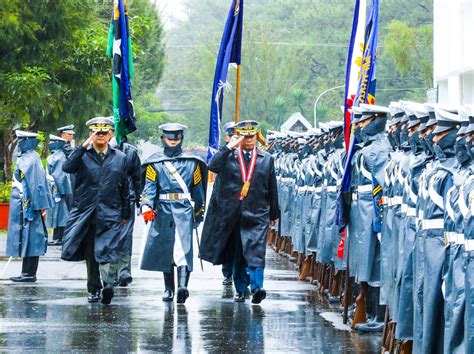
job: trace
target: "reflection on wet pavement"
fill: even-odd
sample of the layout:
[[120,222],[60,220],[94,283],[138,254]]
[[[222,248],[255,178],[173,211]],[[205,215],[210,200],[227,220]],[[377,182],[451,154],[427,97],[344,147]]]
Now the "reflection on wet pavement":
[[[190,285],[191,296],[184,306],[160,301],[163,288],[161,275],[152,273],[136,277],[130,288],[116,288],[116,296],[110,306],[86,303],[85,279],[67,280],[58,280],[51,276],[32,284],[12,284],[7,281],[0,281],[0,348],[4,351],[28,350],[35,352],[75,351],[98,352],[131,352],[149,351],[185,353],[190,352],[290,352],[352,353],[377,352],[380,344],[379,335],[367,335],[337,330],[320,316],[320,312],[334,311],[316,299],[316,293],[311,285],[296,281],[296,273],[288,269],[287,261],[274,256],[269,250],[265,285],[269,297],[260,305],[251,305],[249,300],[241,305],[233,302],[233,289],[220,285],[222,280],[219,267],[212,267],[206,263],[206,273],[196,272],[192,275]],[[70,264],[50,261],[52,268]]]

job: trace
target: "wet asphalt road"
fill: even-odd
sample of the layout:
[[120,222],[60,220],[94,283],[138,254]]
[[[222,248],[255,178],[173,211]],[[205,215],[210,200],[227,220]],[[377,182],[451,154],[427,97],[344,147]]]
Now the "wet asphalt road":
[[[221,285],[222,277],[220,269],[205,262],[203,274],[197,262],[189,284],[190,297],[184,305],[162,303],[161,296],[164,288],[161,273],[139,271],[137,267],[143,226],[138,223],[134,240],[133,274],[134,282],[126,288],[116,288],[116,293],[111,305],[87,304],[85,264],[59,261],[59,247],[50,248],[47,255],[41,258],[37,282],[33,284],[14,284],[6,279],[20,272],[21,264],[18,260],[11,263],[0,281],[0,351],[63,352],[209,352],[306,352],[329,353],[373,353],[379,351],[380,335],[365,335],[335,328],[319,315],[324,312],[336,311],[319,299],[314,286],[296,280],[297,272],[290,270],[291,264],[268,248],[265,286],[268,295],[261,305],[253,305],[249,302],[237,304],[233,302],[233,288]],[[0,273],[4,268],[7,260],[0,260]]]

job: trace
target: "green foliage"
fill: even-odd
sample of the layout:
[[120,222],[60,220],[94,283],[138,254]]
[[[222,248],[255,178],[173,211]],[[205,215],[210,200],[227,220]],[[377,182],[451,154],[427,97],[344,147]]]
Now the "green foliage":
[[[71,0],[43,1],[3,0],[0,9],[0,81],[2,85],[0,92],[0,130],[5,140],[0,142],[6,146],[13,140],[12,130],[20,128],[36,131],[40,129],[46,133],[55,133],[58,126],[75,123],[79,141],[85,134],[85,121],[97,115],[111,115],[112,105],[111,72],[113,63],[105,56],[113,1],[108,0],[98,1]],[[164,66],[164,52],[162,26],[154,5],[147,0],[128,1],[130,18],[130,30],[133,43],[136,75],[132,80],[132,91],[135,103],[138,109],[137,120],[143,114],[141,98],[155,91],[161,78]],[[5,153],[11,157],[14,148],[10,148]],[[7,165],[12,160],[6,157]],[[11,172],[8,165],[7,173]]]
[[8,182],[6,183],[0,182],[0,202],[4,203],[8,203],[10,199],[10,195],[12,187],[12,182]]
[[418,67],[422,74],[422,78],[427,87],[431,87],[432,79],[432,25],[422,25],[418,27],[410,27],[407,22],[399,20],[393,20],[387,26],[387,34],[385,38],[385,48],[384,53],[392,58],[395,62],[397,71],[401,76],[405,76],[413,72],[414,68]]

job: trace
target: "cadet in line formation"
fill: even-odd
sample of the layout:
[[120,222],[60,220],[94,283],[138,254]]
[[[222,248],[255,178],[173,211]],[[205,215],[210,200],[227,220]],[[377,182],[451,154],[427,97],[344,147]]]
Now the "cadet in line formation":
[[[114,286],[126,286],[132,282],[131,267],[132,241],[136,208],[148,225],[139,265],[140,269],[162,272],[165,286],[163,301],[174,301],[176,291],[177,303],[184,303],[189,296],[188,283],[193,267],[193,235],[204,218],[208,170],[206,163],[196,156],[184,153],[182,147],[186,126],[175,123],[161,124],[163,152],[151,155],[141,164],[136,149],[124,141],[119,144],[114,136],[112,117],[97,117],[86,122],[90,136],[79,146],[73,149],[70,143],[74,135],[74,126],[60,127],[61,137],[50,135],[49,148],[51,152],[45,171],[35,150],[39,142],[37,133],[16,131],[19,149],[13,179],[7,243],[7,256],[21,256],[23,263],[21,276],[10,278],[15,282],[35,282],[40,256],[45,255],[48,242],[47,221],[53,229],[53,240],[50,245],[62,245],[61,259],[68,261],[86,261],[88,302],[110,304],[114,296]],[[215,264],[223,264],[224,285],[231,285],[233,278],[237,293],[235,302],[244,302],[250,285],[253,303],[259,303],[267,296],[263,286],[265,261],[266,239],[270,225],[275,225],[279,215],[276,178],[273,157],[257,147],[258,123],[254,121],[244,121],[232,128],[232,141],[227,128],[227,142],[210,162],[210,169],[218,174],[218,181],[211,197],[217,204],[206,219],[199,256]],[[175,284],[174,267],[177,267],[177,292]],[[228,214],[222,215],[223,204],[228,208]]]
[[[349,164],[342,138],[342,123],[330,122],[306,134],[271,132],[266,140],[271,141],[269,151],[275,158],[282,217],[278,227],[271,231],[268,241],[276,251],[294,261],[300,273],[300,280],[308,279],[327,295],[329,302],[341,303],[341,310],[348,310],[352,329],[366,332],[383,331],[383,350],[391,352],[439,353],[474,352],[474,309],[473,276],[474,236],[473,226],[474,196],[473,162],[474,154],[474,106],[457,107],[401,101],[391,103],[390,108],[366,104],[352,108],[352,131],[357,140]],[[350,171],[350,190],[342,192],[343,176],[346,169]]]

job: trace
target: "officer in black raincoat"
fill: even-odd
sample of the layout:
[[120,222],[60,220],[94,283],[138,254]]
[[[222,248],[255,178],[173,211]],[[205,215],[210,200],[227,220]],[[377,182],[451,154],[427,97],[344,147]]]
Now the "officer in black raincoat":
[[[88,276],[87,287],[90,294],[88,301],[109,304],[114,295],[113,286],[115,279],[115,269],[114,264],[119,261],[118,248],[122,228],[130,214],[129,193],[126,156],[120,151],[108,146],[113,122],[109,117],[98,117],[90,120],[86,123],[90,130],[89,137],[82,145],[74,150],[64,164],[63,170],[68,173],[76,173],[76,183],[74,191],[74,205],[65,231],[61,258],[68,261],[77,261],[86,260]],[[101,299],[100,292],[102,288],[101,277],[104,284]]]
[[273,159],[270,154],[256,148],[257,130],[258,123],[254,121],[242,121],[235,126],[240,136],[234,136],[230,142],[216,153],[209,163],[209,169],[219,175],[221,185],[217,201],[219,207],[216,212],[207,214],[203,232],[201,248],[201,258],[215,264],[220,264],[232,257],[233,261],[233,273],[234,283],[237,293],[234,301],[241,302],[245,301],[245,293],[247,286],[247,270],[250,277],[250,283],[253,296],[252,303],[259,303],[267,296],[263,286],[263,273],[265,265],[266,241],[270,223],[275,223],[280,215],[278,200],[277,184]]
[[[220,181],[220,177],[216,176],[213,188],[212,194],[209,200],[209,204],[207,210],[208,213],[214,213],[218,212],[217,197],[219,195]],[[231,259],[222,264],[222,271],[224,278],[223,285],[232,285],[232,261]],[[225,124],[223,129],[225,142],[229,143],[231,138],[234,134],[234,122],[229,122]]]
[[63,171],[63,165],[66,160],[66,157],[63,149],[67,142],[65,139],[58,137],[54,135],[50,135],[49,149],[51,154],[47,159],[47,174],[51,184],[52,190],[52,195],[55,202],[51,217],[51,226],[53,229],[53,240],[47,245],[58,246],[62,244],[62,239],[69,215],[68,199],[72,196],[72,187],[69,174]]
[[187,288],[190,274],[193,269],[193,231],[203,219],[207,180],[207,168],[205,163],[196,156],[183,153],[181,148],[186,126],[175,123],[170,123],[159,126],[163,132],[162,141],[164,148],[164,153],[153,154],[143,162],[145,173],[145,183],[141,198],[141,211],[145,222],[151,222],[140,264],[141,270],[160,271],[164,273],[165,291],[162,301],[173,301],[175,288],[173,267],[177,266],[178,283],[177,302],[184,303],[189,296],[189,292]]
[[9,225],[7,237],[6,256],[22,257],[22,272],[20,276],[9,278],[15,282],[35,282],[39,259],[46,251],[48,235],[43,216],[44,211],[53,207],[53,202],[44,170],[39,156],[35,150],[39,142],[37,138],[38,134],[21,131],[15,131],[18,141],[19,155],[14,169],[9,214]]
[[132,145],[123,141],[118,147],[115,137],[110,140],[109,146],[116,148],[124,153],[127,159],[127,171],[130,201],[129,199],[131,214],[126,224],[122,226],[119,248],[119,261],[116,266],[117,270],[117,284],[120,286],[126,286],[131,283],[133,279],[131,273],[131,263],[133,236],[133,232],[135,221],[135,207],[139,208],[139,202],[141,191],[141,162],[136,148]]

